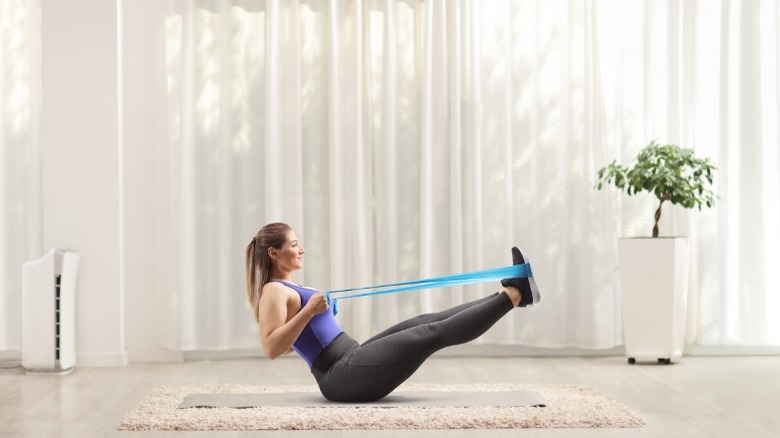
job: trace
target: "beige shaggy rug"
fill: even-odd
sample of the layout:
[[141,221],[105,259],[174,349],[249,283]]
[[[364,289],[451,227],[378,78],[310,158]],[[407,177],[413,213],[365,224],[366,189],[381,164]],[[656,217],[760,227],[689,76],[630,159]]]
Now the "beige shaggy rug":
[[336,430],[385,429],[496,429],[519,428],[632,428],[645,426],[644,420],[624,405],[590,387],[575,385],[532,385],[498,384],[440,385],[404,384],[397,391],[455,391],[478,392],[524,390],[537,391],[546,401],[547,407],[496,407],[488,406],[461,408],[453,407],[392,407],[353,406],[293,407],[269,407],[244,409],[222,408],[178,409],[179,405],[187,394],[200,393],[235,394],[306,392],[318,393],[316,386],[288,386],[266,387],[229,385],[206,387],[162,387],[152,390],[116,428],[120,430],[308,430],[313,429]]

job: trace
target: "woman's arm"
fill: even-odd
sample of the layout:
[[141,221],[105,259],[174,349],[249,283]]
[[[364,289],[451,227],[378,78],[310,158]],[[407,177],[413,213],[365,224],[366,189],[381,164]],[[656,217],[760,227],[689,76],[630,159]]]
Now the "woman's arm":
[[327,309],[327,303],[323,294],[317,294],[311,297],[305,306],[287,322],[287,303],[290,296],[289,288],[277,283],[268,283],[263,289],[259,307],[260,334],[264,353],[268,358],[273,359],[288,352],[306,325],[313,316]]

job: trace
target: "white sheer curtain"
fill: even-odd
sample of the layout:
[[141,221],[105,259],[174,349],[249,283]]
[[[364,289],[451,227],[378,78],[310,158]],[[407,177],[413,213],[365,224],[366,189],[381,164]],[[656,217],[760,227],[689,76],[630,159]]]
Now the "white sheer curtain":
[[[778,119],[780,101],[778,61],[780,9],[777,2],[759,0],[662,2],[637,0],[598,3],[598,33],[601,49],[601,72],[610,154],[628,161],[650,138],[695,148],[698,153],[712,158],[719,168],[715,182],[720,199],[717,209],[695,212],[668,210],[662,219],[662,234],[689,236],[691,264],[687,341],[713,345],[780,345],[780,324],[775,316],[780,310],[776,286],[780,277],[774,265],[780,260],[779,205],[780,201]],[[650,196],[631,199],[624,197],[615,201],[622,235],[648,235],[655,202]]]
[[[778,203],[778,6],[772,1],[478,1],[226,1],[216,2],[171,1],[165,18],[173,211],[171,248],[175,259],[170,303],[175,303],[166,343],[183,350],[257,348],[257,329],[245,304],[243,250],[254,232],[265,222],[283,220],[295,227],[307,250],[306,267],[298,281],[322,289],[396,281],[508,265],[514,243],[528,251],[544,298],[541,306],[511,314],[480,341],[548,347],[608,348],[621,344],[620,305],[615,267],[617,236],[650,232],[653,199],[626,198],[592,190],[596,170],[616,157],[625,161],[650,140],[679,143],[712,157],[718,165],[719,206],[701,214],[678,211],[664,213],[662,233],[691,235],[693,263],[689,340],[713,344],[780,345],[780,331],[768,316],[780,311],[771,289],[776,282]],[[359,340],[405,317],[449,306],[496,290],[495,284],[342,302],[339,320]]]
[[[544,296],[543,306],[510,315],[480,341],[546,347],[610,348],[621,343],[615,240],[622,235],[648,234],[655,205],[651,197],[631,197],[592,191],[595,170],[615,157],[625,162],[650,139],[690,146],[717,162],[718,208],[698,213],[667,208],[661,223],[663,234],[691,237],[691,292],[689,298],[688,341],[711,345],[780,346],[780,296],[774,292],[780,276],[774,265],[780,258],[780,157],[778,153],[778,66],[780,6],[773,0],[656,1],[652,0],[535,1],[263,1],[259,0],[169,1],[166,15],[167,115],[170,137],[170,211],[157,219],[174,231],[161,249],[174,255],[169,273],[159,280],[166,323],[161,327],[164,344],[182,350],[257,348],[257,329],[245,304],[242,254],[247,241],[261,224],[281,219],[294,225],[307,248],[307,267],[298,280],[321,289],[417,278],[506,265],[511,244],[521,245],[530,255]],[[36,0],[0,1],[0,352],[19,349],[19,266],[41,251],[39,5]],[[361,339],[405,317],[455,304],[495,290],[492,284],[342,303],[341,323]]]
[[29,0],[3,0],[0,4],[0,351],[20,351],[20,269],[23,262],[40,255],[41,238],[40,175],[39,141],[40,133],[39,107],[40,91],[39,77],[40,39],[40,14],[38,2]]

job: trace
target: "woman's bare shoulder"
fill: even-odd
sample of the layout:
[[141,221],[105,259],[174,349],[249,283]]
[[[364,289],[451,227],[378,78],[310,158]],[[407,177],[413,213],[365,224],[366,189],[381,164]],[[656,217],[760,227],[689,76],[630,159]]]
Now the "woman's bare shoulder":
[[295,291],[286,285],[282,283],[276,282],[270,282],[263,286],[261,296],[261,301],[264,296],[270,298],[272,297],[276,300],[285,299],[289,299],[295,295]]

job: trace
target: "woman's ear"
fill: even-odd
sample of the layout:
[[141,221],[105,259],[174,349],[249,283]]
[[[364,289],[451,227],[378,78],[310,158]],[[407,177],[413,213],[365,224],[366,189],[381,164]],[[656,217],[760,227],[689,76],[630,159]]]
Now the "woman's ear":
[[270,259],[275,259],[273,258],[277,255],[277,251],[276,248],[272,247],[269,247],[268,250],[268,255]]

